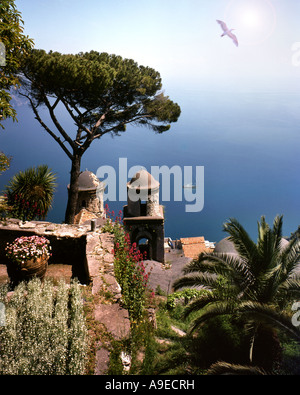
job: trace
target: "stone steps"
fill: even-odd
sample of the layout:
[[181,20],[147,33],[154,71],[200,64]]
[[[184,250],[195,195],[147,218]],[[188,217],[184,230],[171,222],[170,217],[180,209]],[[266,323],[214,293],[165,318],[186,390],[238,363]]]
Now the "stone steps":
[[[88,270],[92,284],[92,295],[101,295],[100,302],[95,306],[94,315],[95,321],[104,327],[107,335],[106,338],[111,338],[116,340],[120,340],[124,338],[128,338],[130,334],[130,324],[128,311],[120,305],[121,297],[121,289],[114,276],[114,257],[112,252],[114,245],[114,239],[112,235],[104,233],[95,233],[88,234],[86,252]],[[98,342],[97,346],[95,368],[95,375],[104,375],[108,367],[109,357],[109,345]]]

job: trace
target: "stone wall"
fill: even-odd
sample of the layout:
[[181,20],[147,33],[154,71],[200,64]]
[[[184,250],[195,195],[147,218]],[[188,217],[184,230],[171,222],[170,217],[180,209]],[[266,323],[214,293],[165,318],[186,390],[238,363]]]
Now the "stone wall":
[[18,220],[7,220],[0,223],[0,264],[8,264],[8,259],[5,253],[5,249],[6,245],[21,236],[29,236],[34,235],[45,236],[50,242],[52,249],[52,255],[49,261],[49,265],[54,264],[63,264],[72,266],[72,277],[76,277],[82,283],[87,285],[90,281],[90,277],[87,265],[86,251],[87,237],[89,227],[55,224],[47,222],[41,222],[37,221],[24,223]]

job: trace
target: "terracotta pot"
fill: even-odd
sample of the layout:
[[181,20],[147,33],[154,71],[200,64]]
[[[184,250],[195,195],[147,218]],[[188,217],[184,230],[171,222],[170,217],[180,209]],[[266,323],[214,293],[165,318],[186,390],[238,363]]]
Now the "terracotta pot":
[[47,270],[49,257],[45,256],[40,257],[25,261],[24,264],[18,264],[14,262],[9,262],[7,265],[7,272],[10,279],[11,283],[16,284],[20,283],[22,281],[28,281],[33,278],[36,277],[43,281]]

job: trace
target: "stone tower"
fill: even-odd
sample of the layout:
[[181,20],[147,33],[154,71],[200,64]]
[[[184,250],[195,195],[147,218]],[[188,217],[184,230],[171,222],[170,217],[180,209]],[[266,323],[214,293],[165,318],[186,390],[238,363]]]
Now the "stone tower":
[[89,219],[104,216],[103,193],[104,193],[105,185],[90,171],[87,170],[80,173],[78,181],[78,198],[76,212],[75,223],[79,224]]
[[[128,204],[124,208],[124,224],[126,231],[130,234],[131,243],[136,243],[141,251],[145,250],[147,254],[147,259],[155,260],[164,263],[164,217],[163,208],[159,203],[159,188],[160,184],[145,170],[139,170],[127,185],[127,196]],[[145,244],[140,243],[141,240],[146,240]]]

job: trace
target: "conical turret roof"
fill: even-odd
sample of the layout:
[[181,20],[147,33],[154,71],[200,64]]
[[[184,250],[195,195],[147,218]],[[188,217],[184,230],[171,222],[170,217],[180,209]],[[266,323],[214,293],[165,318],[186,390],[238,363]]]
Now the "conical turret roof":
[[160,183],[156,180],[154,178],[150,173],[143,169],[142,169],[136,173],[132,178],[130,182],[127,183],[128,188],[143,190],[153,190],[159,188]]

